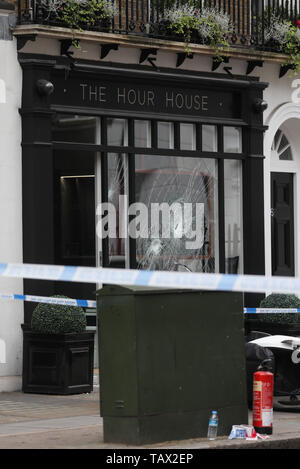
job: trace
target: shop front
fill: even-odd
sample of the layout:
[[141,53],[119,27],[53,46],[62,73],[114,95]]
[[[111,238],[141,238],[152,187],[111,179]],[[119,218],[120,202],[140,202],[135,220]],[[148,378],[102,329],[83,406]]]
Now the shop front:
[[[23,234],[24,262],[50,264],[216,273],[251,274],[263,275],[265,271],[264,241],[263,134],[263,91],[267,85],[254,78],[204,73],[182,72],[169,69],[152,70],[148,67],[122,66],[115,64],[100,65],[86,61],[73,61],[71,68],[62,58],[20,54],[19,58],[23,71],[23,98],[21,111],[23,126]],[[64,294],[74,298],[93,299],[96,285],[25,280],[26,293],[43,295]],[[245,306],[256,305],[258,298],[254,295],[245,295]],[[164,232],[166,216],[168,233]],[[29,308],[25,316],[29,321]]]

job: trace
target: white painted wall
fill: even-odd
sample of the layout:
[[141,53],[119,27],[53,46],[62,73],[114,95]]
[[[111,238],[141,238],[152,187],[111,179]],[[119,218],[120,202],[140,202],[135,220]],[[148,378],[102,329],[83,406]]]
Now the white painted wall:
[[[0,40],[0,150],[0,263],[11,262],[22,262],[22,207],[21,142],[21,122],[19,111],[21,104],[22,78],[21,69],[17,60],[16,40]],[[17,390],[21,389],[22,355],[22,337],[21,324],[23,320],[23,306],[22,302],[0,300],[0,331],[1,349],[5,346],[5,363],[1,363],[0,356],[0,392]],[[0,278],[0,293],[23,293],[23,280]]]

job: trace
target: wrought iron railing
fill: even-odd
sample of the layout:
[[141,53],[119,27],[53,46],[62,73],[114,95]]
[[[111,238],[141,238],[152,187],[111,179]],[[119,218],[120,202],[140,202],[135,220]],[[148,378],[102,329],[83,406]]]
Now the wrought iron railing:
[[[228,41],[231,45],[236,46],[267,48],[264,31],[270,26],[274,14],[295,24],[300,16],[300,0],[190,0],[201,12],[201,8],[209,7],[214,8],[229,15],[231,19],[231,29],[228,35]],[[171,6],[186,4],[189,0],[111,0],[117,11],[109,23],[100,22],[92,27],[81,28],[123,34],[139,35],[157,38],[169,38],[173,40],[180,40],[166,26],[163,20],[166,12]],[[57,26],[66,26],[59,17],[58,12],[50,12],[46,5],[53,2],[57,5],[67,0],[18,0],[18,24],[39,24]],[[198,39],[192,36],[191,42],[198,42]]]

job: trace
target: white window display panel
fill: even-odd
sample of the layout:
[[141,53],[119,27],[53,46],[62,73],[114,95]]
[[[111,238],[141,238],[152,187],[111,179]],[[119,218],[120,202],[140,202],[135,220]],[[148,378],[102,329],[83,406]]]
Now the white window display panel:
[[242,129],[239,127],[224,126],[224,131],[223,129],[224,137],[224,152],[227,153],[242,153]]

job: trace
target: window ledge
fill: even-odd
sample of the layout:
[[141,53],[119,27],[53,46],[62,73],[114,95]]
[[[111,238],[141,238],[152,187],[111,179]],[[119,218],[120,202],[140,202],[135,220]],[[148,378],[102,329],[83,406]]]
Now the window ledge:
[[[180,53],[184,52],[184,43],[162,39],[157,39],[144,36],[128,35],[90,31],[76,31],[74,36],[71,29],[67,28],[35,24],[29,24],[16,26],[13,31],[13,35],[18,38],[29,36],[34,36],[37,38],[42,38],[62,40],[75,38],[86,42],[102,44],[119,44],[120,46],[140,48],[156,48],[160,50],[176,53]],[[289,56],[283,54],[272,52],[257,50],[248,46],[242,47],[235,46],[221,52],[223,56],[241,60],[259,60],[281,64],[285,63]],[[215,56],[215,49],[209,46],[197,44],[190,44],[189,48],[192,54],[196,54],[210,56]]]

